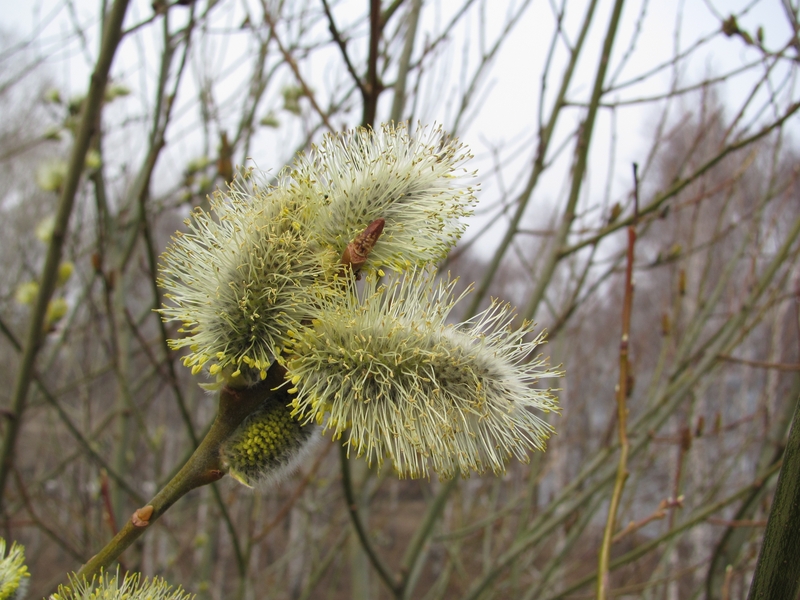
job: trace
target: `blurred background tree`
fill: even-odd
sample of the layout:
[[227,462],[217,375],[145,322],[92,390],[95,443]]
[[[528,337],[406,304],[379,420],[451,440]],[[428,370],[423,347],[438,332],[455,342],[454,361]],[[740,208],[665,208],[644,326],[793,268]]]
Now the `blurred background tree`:
[[[483,190],[470,230],[442,268],[477,284],[463,311],[473,314],[497,295],[549,330],[548,354],[567,369],[560,395],[563,414],[551,420],[559,433],[529,465],[512,464],[506,478],[402,481],[352,461],[356,508],[367,534],[367,545],[352,530],[335,445],[327,442],[294,479],[253,494],[226,480],[191,493],[122,557],[122,567],[178,582],[201,598],[591,598],[619,451],[615,389],[619,374],[628,225],[636,223],[627,407],[628,471],[611,544],[609,595],[665,599],[744,597],[749,586],[791,416],[800,393],[798,122],[799,9],[796,1],[665,3],[581,0],[575,2],[374,0],[89,2],[56,0],[10,7],[0,53],[0,251],[5,267],[0,283],[3,537],[25,544],[33,598],[46,594],[96,551],[184,463],[214,415],[214,400],[202,392],[164,341],[178,334],[152,311],[163,302],[155,284],[157,257],[193,206],[207,206],[206,194],[232,180],[236,165],[252,165],[275,172],[327,132],[388,121],[438,122],[473,148]],[[371,564],[376,556],[405,584],[394,593]],[[635,217],[632,161],[639,164],[638,213]],[[32,318],[43,322],[39,340],[30,336]],[[69,219],[63,240],[58,236],[58,214]],[[71,175],[78,187],[64,210]],[[111,64],[107,83],[89,76],[100,72]],[[36,306],[45,278],[52,291]],[[81,117],[94,115],[81,139]]]

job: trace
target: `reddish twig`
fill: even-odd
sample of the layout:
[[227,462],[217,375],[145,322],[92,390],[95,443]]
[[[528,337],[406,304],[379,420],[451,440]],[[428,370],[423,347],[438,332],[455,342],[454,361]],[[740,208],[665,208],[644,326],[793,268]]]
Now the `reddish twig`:
[[101,496],[103,500],[103,503],[106,514],[106,519],[113,535],[118,534],[118,529],[111,499],[109,480],[107,472],[103,469],[101,469]]
[[660,502],[657,508],[652,514],[637,522],[632,521],[622,530],[615,535],[611,540],[612,544],[616,543],[628,535],[638,530],[653,521],[663,519],[667,514],[667,509],[679,508],[683,508],[683,496],[680,496],[676,499],[670,498],[664,499]]
[[597,600],[604,600],[609,589],[609,574],[610,552],[617,511],[628,474],[627,465],[629,442],[627,435],[627,419],[628,411],[626,403],[630,378],[629,367],[629,340],[633,293],[633,276],[634,250],[636,238],[636,227],[639,206],[638,165],[634,163],[633,167],[634,187],[634,216],[628,228],[628,237],[627,258],[622,316],[622,330],[619,355],[619,378],[616,393],[620,454],[615,482],[609,507],[603,539],[598,559]]

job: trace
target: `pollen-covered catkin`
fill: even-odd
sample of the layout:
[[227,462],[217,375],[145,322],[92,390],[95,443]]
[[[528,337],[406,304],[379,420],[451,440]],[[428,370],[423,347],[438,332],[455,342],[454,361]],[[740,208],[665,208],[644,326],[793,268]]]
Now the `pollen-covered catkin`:
[[530,322],[512,329],[514,313],[509,306],[497,303],[468,322],[455,326],[446,324],[446,318],[456,301],[452,295],[453,282],[437,282],[430,273],[416,272],[382,285],[368,278],[361,293],[354,289],[335,306],[326,307],[315,321],[296,332],[286,361],[288,374],[297,391],[293,404],[295,414],[304,422],[317,421],[333,431],[336,438],[349,429],[347,444],[356,453],[379,465],[388,458],[400,476],[424,477],[432,470],[445,477],[482,471],[504,472],[511,456],[526,462],[528,450],[542,450],[553,429],[541,416],[558,408],[551,390],[533,387],[541,379],[560,377],[560,371],[548,367],[543,357],[531,355],[544,340],[543,332],[526,341],[534,326]]
[[172,348],[190,347],[183,363],[197,373],[204,369],[232,385],[252,385],[265,377],[267,370],[279,353],[287,330],[297,327],[301,321],[313,317],[314,304],[336,290],[329,284],[337,272],[338,257],[310,239],[308,222],[316,215],[313,194],[305,195],[297,188],[294,195],[261,188],[248,178],[233,185],[226,196],[218,192],[211,200],[211,214],[197,210],[187,222],[190,232],[176,235],[162,258],[160,283],[167,291],[165,297],[169,303],[160,310],[163,319],[181,321],[184,337],[169,341]]
[[290,473],[299,463],[309,448],[319,436],[312,438],[312,434],[316,427],[312,425],[301,425],[291,414],[291,409],[286,406],[287,396],[283,391],[268,399],[261,408],[247,418],[224,444],[222,448],[222,457],[228,469],[228,474],[246,486],[251,487],[278,479]]
[[312,181],[325,205],[314,225],[315,235],[327,245],[334,247],[341,253],[352,238],[377,218],[385,219],[386,227],[380,242],[370,255],[369,264],[402,270],[440,260],[460,238],[466,225],[462,218],[470,214],[475,201],[474,188],[469,184],[475,174],[464,167],[472,154],[455,139],[449,138],[442,128],[422,128],[413,135],[402,125],[385,124],[376,129],[359,128],[348,132],[328,135],[307,154],[298,156],[290,175],[304,181]]
[[293,165],[280,173],[274,186],[259,183],[257,173],[245,170],[227,191],[213,194],[209,213],[198,208],[186,222],[189,231],[176,234],[161,259],[159,283],[165,290],[166,303],[159,311],[164,320],[181,322],[183,337],[169,341],[172,349],[189,348],[183,362],[195,375],[203,371],[215,377],[219,385],[247,386],[257,384],[281,352],[288,331],[315,317],[315,311],[332,296],[341,295],[339,262],[349,242],[378,218],[386,223],[380,239],[362,269],[373,272],[383,266],[399,270],[441,259],[465,230],[460,218],[470,213],[475,197],[467,181],[474,176],[462,167],[470,153],[439,128],[410,134],[404,126],[384,126],[376,131],[362,128],[328,136],[306,155],[298,155]]
[[25,597],[30,578],[30,574],[25,564],[25,558],[24,549],[21,545],[13,543],[6,554],[6,540],[0,537],[0,600],[19,600]]
[[193,600],[194,596],[183,590],[180,586],[174,587],[159,577],[147,578],[138,573],[128,573],[121,578],[118,568],[115,574],[104,572],[88,581],[70,576],[70,586],[59,586],[58,591],[50,596],[48,600]]

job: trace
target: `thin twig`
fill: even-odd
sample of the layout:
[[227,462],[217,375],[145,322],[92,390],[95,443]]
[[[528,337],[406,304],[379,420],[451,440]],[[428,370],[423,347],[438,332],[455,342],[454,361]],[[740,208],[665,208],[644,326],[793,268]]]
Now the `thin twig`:
[[294,490],[289,498],[268,523],[264,527],[261,531],[252,537],[251,543],[256,544],[265,538],[286,516],[309,484],[319,468],[323,460],[329,453],[331,445],[327,445],[324,450],[320,452],[308,472]]
[[668,509],[678,508],[683,506],[683,495],[676,499],[670,498],[662,500],[655,511],[643,519],[637,522],[632,521],[622,530],[612,537],[611,543],[615,544],[625,537],[638,530],[655,520],[663,519],[666,515]]
[[544,267],[537,275],[537,282],[528,305],[521,316],[526,319],[532,319],[551,282],[562,255],[561,248],[566,245],[576,214],[577,205],[588,165],[589,151],[600,101],[603,94],[603,86],[619,24],[624,0],[616,0],[612,12],[595,76],[591,97],[586,115],[579,128],[574,150],[574,155],[569,194],[558,227],[558,232],[553,243],[552,248],[544,263]]
[[13,473],[17,487],[25,507],[31,519],[42,532],[75,559],[79,561],[84,560],[84,557],[65,540],[52,528],[42,521],[34,511],[24,483],[17,469],[13,468]]
[[329,120],[329,116],[322,110],[317,103],[313,92],[307,84],[301,74],[298,66],[292,55],[283,44],[278,34],[276,26],[269,12],[265,9],[264,14],[264,18],[271,30],[272,34],[285,61],[292,71],[298,83],[303,90],[304,95],[308,98],[314,111],[318,114],[329,131],[335,131],[335,129]]
[[515,200],[516,210],[509,223],[503,238],[485,270],[481,281],[477,284],[470,303],[464,312],[467,317],[474,315],[488,291],[489,286],[498,272],[500,264],[516,234],[526,209],[540,178],[546,167],[546,160],[558,121],[564,107],[564,103],[591,23],[598,0],[591,0],[586,10],[577,42],[571,53],[569,62],[563,73],[562,80],[546,125],[540,133],[533,166],[525,187]]
[[[87,454],[97,463],[100,468],[105,470],[114,481],[131,496],[134,501],[140,503],[144,502],[144,498],[119,474],[113,468],[108,462],[91,444],[74,423],[56,398],[45,385],[38,373],[34,371],[33,377],[39,391],[45,399],[56,411],[59,417],[70,433]],[[21,345],[2,319],[0,317],[0,329],[15,349],[21,352]]]
[[725,361],[736,363],[757,368],[772,369],[780,371],[786,371],[790,372],[795,371],[800,371],[800,363],[778,363],[766,361],[760,361],[743,359],[728,355],[719,355],[718,358]]
[[111,500],[109,481],[108,475],[104,470],[101,474],[101,495],[103,502],[103,507],[106,512],[106,516],[112,535],[116,535],[118,532],[118,528],[113,506]]
[[106,569],[151,525],[178,500],[192,490],[219,480],[224,474],[220,453],[220,448],[246,417],[259,407],[266,399],[276,395],[284,395],[283,391],[274,392],[284,381],[285,371],[275,362],[268,372],[266,379],[256,386],[242,390],[233,390],[227,387],[220,391],[218,413],[209,432],[187,462],[174,478],[145,506],[138,509],[114,538],[77,572],[77,577],[90,579],[102,569]]
[[601,547],[598,559],[598,570],[599,576],[597,581],[596,596],[598,600],[605,600],[610,589],[609,576],[609,565],[612,540],[616,522],[617,511],[628,475],[627,462],[630,447],[627,432],[627,420],[628,410],[626,402],[628,393],[629,371],[629,345],[633,295],[633,275],[634,253],[636,238],[636,217],[638,213],[638,194],[639,190],[637,169],[639,165],[633,164],[634,189],[634,218],[628,229],[628,242],[622,320],[622,331],[619,355],[619,378],[617,386],[617,410],[620,453],[617,471]]
[[42,341],[45,316],[49,302],[55,289],[62,250],[80,179],[84,169],[86,155],[93,137],[97,130],[108,75],[121,37],[122,26],[129,0],[115,0],[106,20],[102,44],[84,104],[79,128],[76,135],[56,214],[52,235],[39,285],[39,292],[30,317],[28,330],[10,404],[13,419],[9,421],[0,452],[0,510],[4,504],[3,499],[8,473],[13,464],[13,454],[30,385],[33,379],[35,361]]
[[[672,530],[648,542],[641,545],[610,562],[609,569],[614,570],[624,565],[629,564],[647,554],[664,543],[674,538],[681,533],[705,521],[714,513],[746,496],[754,489],[759,489],[768,484],[772,477],[780,470],[781,462],[779,461],[757,475],[751,483],[724,499],[696,512],[692,517]],[[593,572],[556,594],[547,598],[547,600],[560,600],[571,596],[578,590],[589,584],[596,579],[597,573]]]
[[390,121],[397,123],[401,121],[403,114],[405,102],[406,86],[414,44],[416,39],[419,17],[421,10],[422,0],[411,0],[411,6],[406,22],[407,27],[404,47],[398,62],[398,72],[394,87],[394,95],[392,107],[390,115]]
[[360,77],[356,71],[351,61],[347,51],[346,42],[342,37],[337,27],[327,0],[321,0],[329,23],[329,29],[334,40],[339,48],[348,71],[352,77],[353,81],[363,96],[366,94]]
[[[727,156],[741,149],[750,145],[774,131],[780,129],[800,108],[800,102],[796,102],[790,106],[780,118],[748,137],[727,146],[711,159],[706,162],[686,178],[676,180],[665,190],[657,194],[650,203],[640,209],[640,217],[658,211],[671,198],[675,196],[723,160]],[[630,225],[630,219],[621,219],[604,228],[595,235],[562,249],[559,254],[559,258],[564,258],[580,250],[585,247],[596,243],[611,233]]]
[[390,569],[376,551],[369,538],[360,517],[351,479],[347,445],[340,444],[340,459],[342,475],[342,481],[346,502],[346,506],[353,526],[359,539],[362,548],[367,557],[372,564],[379,576],[395,597],[399,597],[402,592],[401,584],[398,578],[392,574]]

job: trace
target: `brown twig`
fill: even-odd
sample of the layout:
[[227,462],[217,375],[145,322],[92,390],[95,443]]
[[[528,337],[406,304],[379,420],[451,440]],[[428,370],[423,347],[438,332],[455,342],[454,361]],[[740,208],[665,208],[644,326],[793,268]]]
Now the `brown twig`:
[[277,31],[276,26],[269,12],[265,9],[264,14],[264,18],[270,28],[273,37],[285,61],[292,71],[298,83],[303,90],[304,94],[309,100],[314,111],[318,114],[329,131],[336,131],[330,122],[327,114],[321,109],[317,103],[313,92],[307,84],[301,74],[298,65],[291,54],[281,41]]
[[377,65],[379,52],[379,43],[383,26],[380,0],[370,0],[370,25],[369,50],[366,80],[362,86],[363,108],[362,126],[366,127],[374,125],[377,110],[378,98],[383,89],[379,81]]
[[726,361],[745,365],[758,368],[771,369],[782,371],[800,371],[800,363],[777,363],[766,361],[762,361],[748,360],[731,356],[726,354],[719,354],[718,358]]
[[670,498],[664,499],[660,502],[657,508],[652,514],[637,522],[632,521],[622,530],[615,535],[611,541],[613,545],[623,538],[638,530],[653,521],[663,519],[667,514],[667,509],[679,508],[683,508],[683,496],[680,496],[676,499]]
[[609,575],[610,552],[618,507],[628,475],[627,464],[629,449],[629,443],[627,433],[627,419],[628,411],[626,403],[628,393],[629,371],[629,341],[633,294],[633,274],[634,250],[636,239],[636,229],[639,201],[638,166],[635,162],[633,166],[634,188],[634,217],[628,228],[628,237],[627,258],[622,316],[622,330],[619,355],[619,378],[616,392],[617,400],[618,431],[620,450],[618,466],[601,547],[598,560],[597,599],[604,600],[610,590]]
[[366,93],[362,82],[351,61],[347,51],[346,42],[342,37],[337,27],[327,0],[321,0],[329,23],[329,29],[334,40],[339,48],[348,71],[363,97]]
[[101,470],[101,496],[103,500],[103,505],[106,512],[106,518],[113,536],[118,533],[118,529],[112,503],[110,489],[108,473],[104,470]]
[[236,390],[226,387],[221,390],[217,415],[211,429],[178,474],[144,507],[138,509],[115,537],[97,554],[82,567],[76,576],[90,578],[102,569],[107,569],[117,558],[178,500],[192,490],[219,480],[225,474],[220,455],[220,447],[246,417],[259,407],[284,381],[285,371],[278,363],[274,363],[268,372],[265,380],[256,386],[242,390]]

